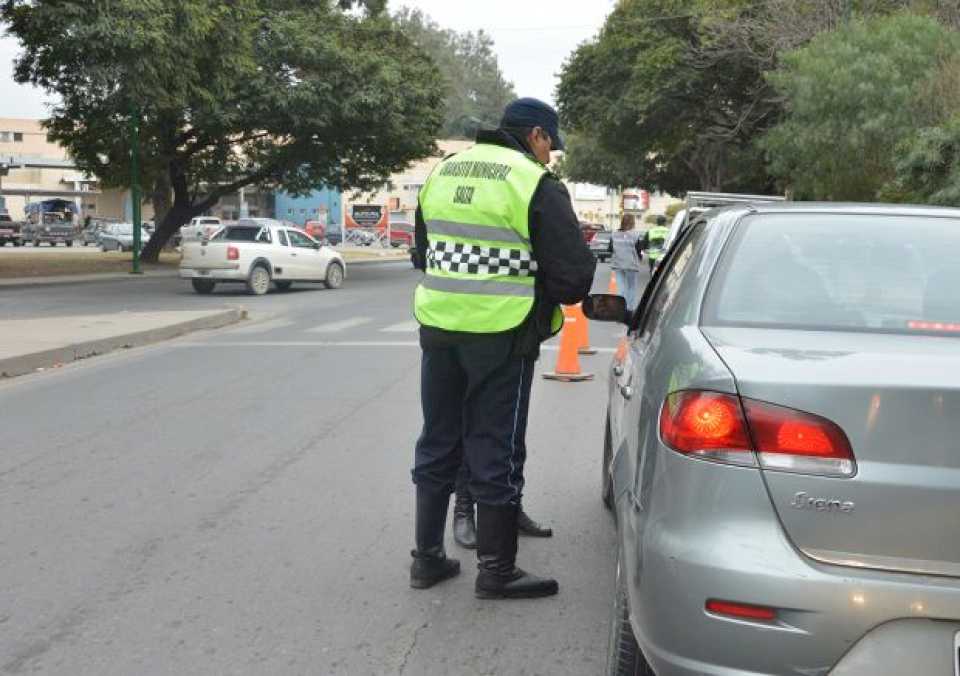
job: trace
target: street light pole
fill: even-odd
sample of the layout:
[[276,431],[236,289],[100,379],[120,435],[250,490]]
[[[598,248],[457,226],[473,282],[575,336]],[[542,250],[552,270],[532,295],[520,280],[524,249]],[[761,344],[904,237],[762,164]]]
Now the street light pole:
[[139,154],[140,113],[135,103],[131,103],[130,112],[130,127],[129,132],[130,138],[131,184],[130,190],[131,194],[133,227],[132,266],[131,274],[141,274],[140,257],[142,243],[141,238],[141,202],[140,187]]

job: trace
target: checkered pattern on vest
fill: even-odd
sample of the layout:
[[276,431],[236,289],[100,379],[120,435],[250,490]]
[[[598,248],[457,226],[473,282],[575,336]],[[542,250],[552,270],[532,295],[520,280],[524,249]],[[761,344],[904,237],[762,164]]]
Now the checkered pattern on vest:
[[533,275],[537,270],[537,263],[529,253],[521,250],[497,247],[482,247],[444,241],[431,241],[427,254],[428,263],[431,267],[450,272],[521,277]]

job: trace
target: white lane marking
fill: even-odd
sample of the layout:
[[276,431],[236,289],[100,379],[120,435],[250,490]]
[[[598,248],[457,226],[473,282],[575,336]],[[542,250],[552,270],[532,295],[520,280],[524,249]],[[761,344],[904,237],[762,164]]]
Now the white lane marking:
[[[417,341],[246,341],[242,342],[220,341],[201,342],[195,341],[185,341],[174,344],[177,346],[188,347],[211,347],[218,348],[241,347],[344,347],[375,348],[379,347],[388,348],[419,348],[421,344]],[[600,347],[596,349],[599,354],[613,354],[617,352],[615,348]],[[553,352],[558,351],[558,346],[548,345],[542,347],[542,351]]]
[[419,327],[419,322],[415,321],[408,321],[395,324],[381,329],[381,332],[388,333],[411,333],[417,331]]
[[246,324],[241,324],[230,332],[233,335],[241,334],[244,335],[250,335],[264,333],[275,330],[289,327],[294,325],[293,320],[279,319],[273,319],[260,322],[253,322]]
[[308,333],[332,333],[341,331],[363,325],[372,321],[370,317],[357,317],[340,321],[330,322],[307,330]]

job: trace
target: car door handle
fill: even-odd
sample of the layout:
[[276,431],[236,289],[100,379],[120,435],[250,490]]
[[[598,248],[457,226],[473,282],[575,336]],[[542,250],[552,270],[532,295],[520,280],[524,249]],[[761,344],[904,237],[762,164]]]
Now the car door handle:
[[634,392],[634,388],[629,385],[621,385],[620,388],[621,395],[628,400],[632,399]]
[[298,255],[294,252],[292,253],[291,254],[292,257],[296,257]]
[[624,368],[622,364],[616,364],[613,368],[613,372],[616,377],[621,377],[624,373]]

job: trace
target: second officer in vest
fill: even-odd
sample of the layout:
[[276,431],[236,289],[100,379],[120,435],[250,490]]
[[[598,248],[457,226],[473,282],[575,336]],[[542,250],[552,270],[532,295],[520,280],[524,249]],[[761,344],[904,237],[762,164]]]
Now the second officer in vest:
[[421,326],[422,367],[421,392],[424,426],[416,447],[413,479],[416,486],[416,542],[411,569],[411,586],[425,589],[460,572],[459,562],[445,556],[443,541],[449,500],[462,458],[469,467],[471,492],[477,502],[478,573],[474,592],[481,598],[539,597],[557,593],[558,582],[528,574],[516,566],[519,507],[524,484],[525,438],[533,373],[541,342],[558,332],[563,322],[558,305],[578,303],[590,292],[596,263],[584,241],[568,194],[562,183],[546,168],[552,150],[563,150],[556,110],[536,99],[520,99],[507,106],[498,130],[479,132],[474,147],[441,161],[421,189],[416,219],[416,257],[426,273],[415,294],[415,314]]

